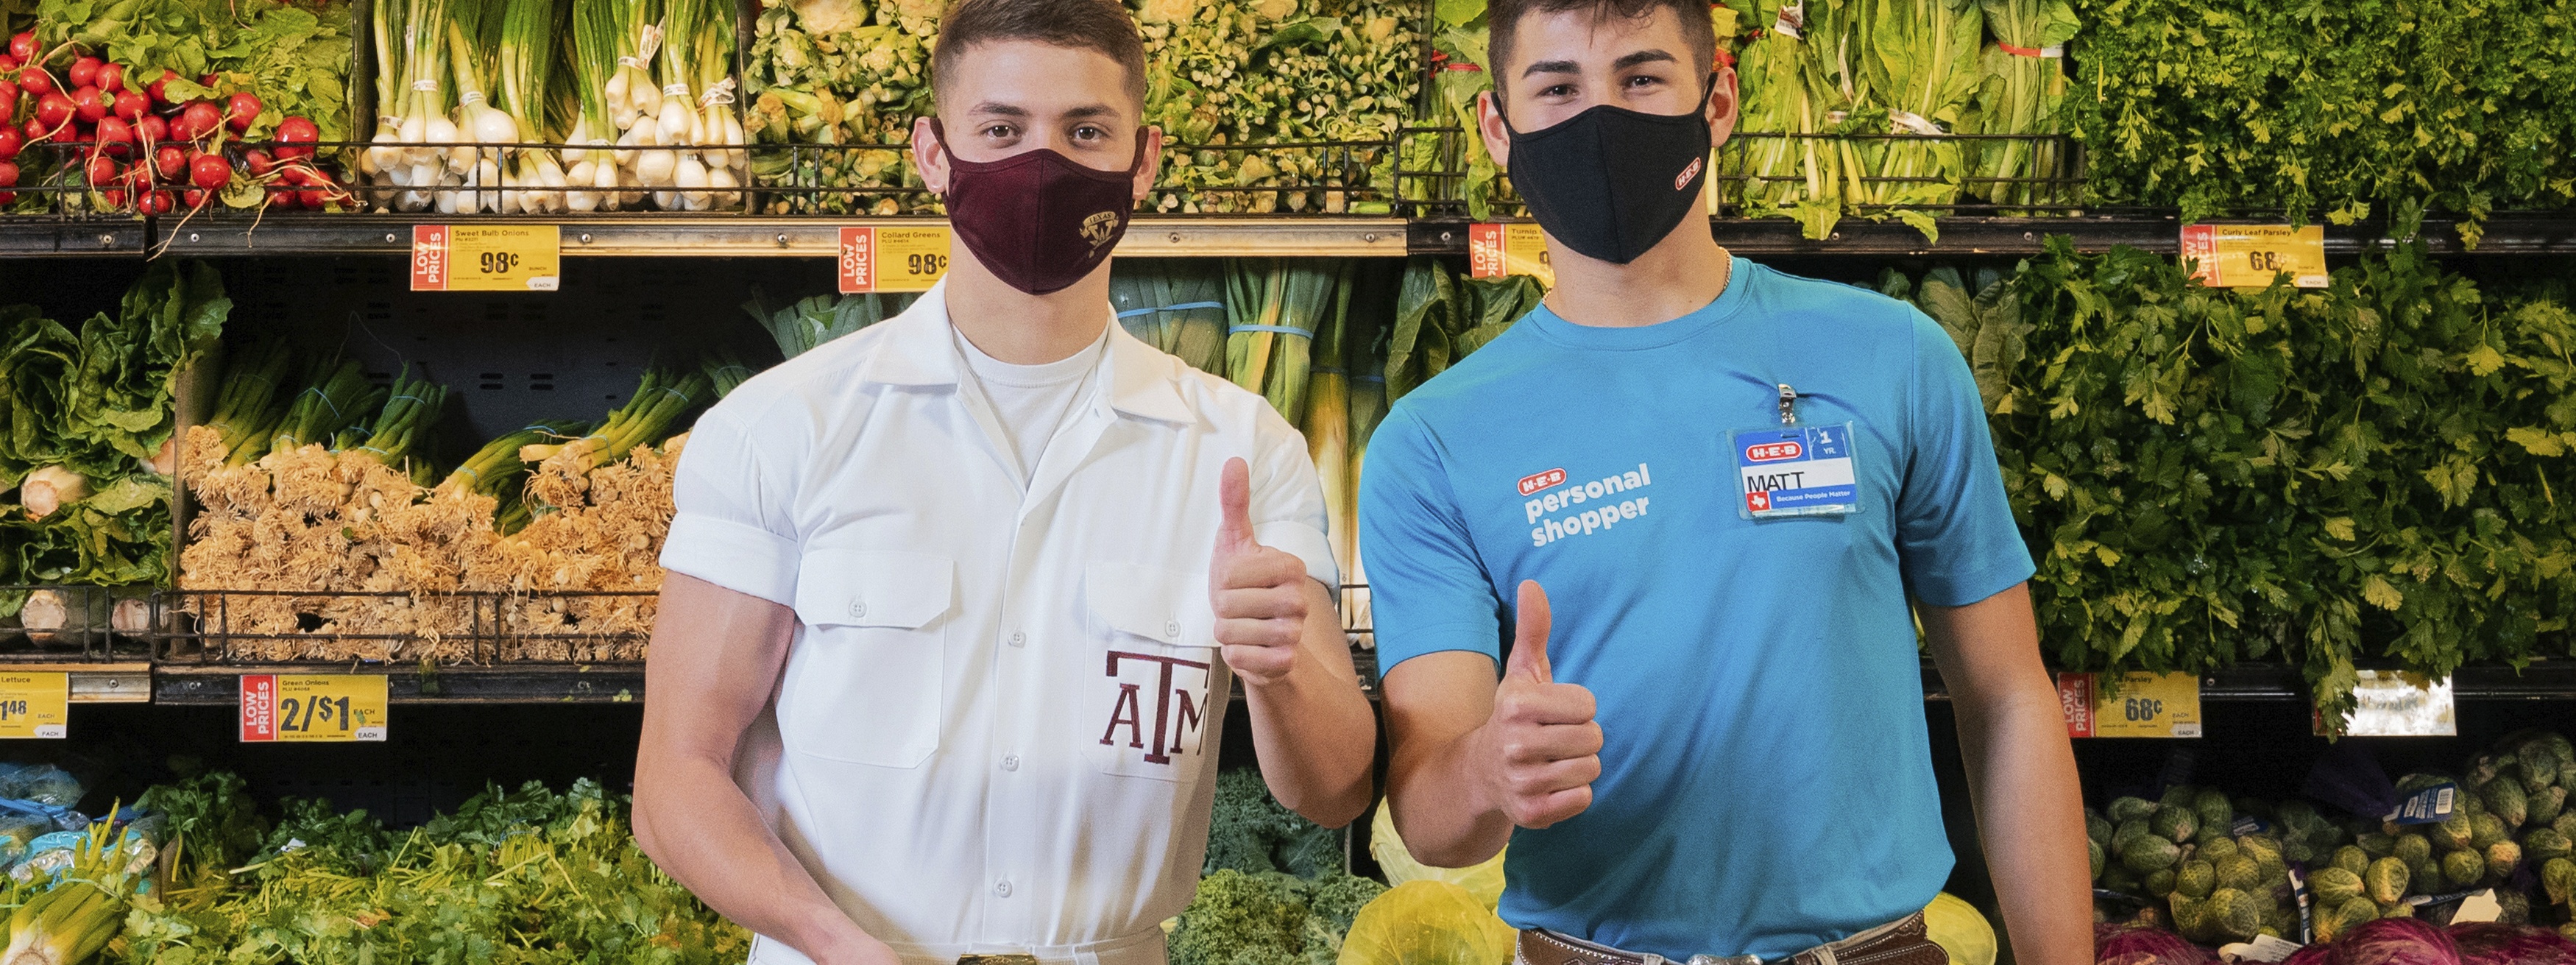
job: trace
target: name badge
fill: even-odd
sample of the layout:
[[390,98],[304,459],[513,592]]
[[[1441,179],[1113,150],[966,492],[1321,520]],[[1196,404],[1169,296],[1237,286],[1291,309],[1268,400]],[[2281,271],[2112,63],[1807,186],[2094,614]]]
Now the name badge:
[[1856,513],[1860,508],[1850,435],[1852,422],[1835,425],[1785,426],[1738,430],[1730,434],[1740,491],[1739,515],[1747,519]]

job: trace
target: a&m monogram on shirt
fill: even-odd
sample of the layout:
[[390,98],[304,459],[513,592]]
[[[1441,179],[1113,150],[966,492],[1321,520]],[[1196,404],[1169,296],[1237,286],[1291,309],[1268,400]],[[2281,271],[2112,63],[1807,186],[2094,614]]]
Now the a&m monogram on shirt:
[[[1167,776],[1174,757],[1198,752],[1202,741],[1211,671],[1209,662],[1172,656],[1111,650],[1107,655],[1107,675],[1118,688],[1100,745],[1142,751],[1141,763],[1159,766],[1143,773],[1153,776]],[[1153,664],[1152,684],[1126,681],[1121,671],[1139,671],[1139,664]],[[1194,674],[1196,686],[1175,686],[1175,669]],[[1138,759],[1123,753],[1119,755],[1122,765]],[[1122,766],[1121,772],[1134,772]]]

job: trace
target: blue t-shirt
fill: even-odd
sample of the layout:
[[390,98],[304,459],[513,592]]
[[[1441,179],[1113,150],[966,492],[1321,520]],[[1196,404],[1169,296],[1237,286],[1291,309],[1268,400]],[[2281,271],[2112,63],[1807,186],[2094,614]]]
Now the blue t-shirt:
[[[1854,287],[1791,276],[1737,259],[1731,284],[1712,304],[1679,319],[1637,328],[1578,327],[1542,307],[1490,344],[1397,402],[1372,437],[1361,494],[1361,528],[1382,665],[1450,649],[1500,657],[1519,581],[1537,579],[1551,599],[1553,679],[1591,689],[1606,743],[1590,809],[1556,827],[1512,835],[1501,914],[1508,922],[1683,961],[1693,954],[1783,956],[1912,914],[1936,896],[1952,866],[1927,745],[1917,637],[1907,600],[1963,606],[2010,588],[2035,572],[2008,505],[1979,397],[1961,353],[1938,325],[1906,304]],[[1853,430],[1847,443],[1859,509],[1851,514],[1751,520],[1730,432],[1780,428],[1778,384],[1794,388],[1799,425]]]

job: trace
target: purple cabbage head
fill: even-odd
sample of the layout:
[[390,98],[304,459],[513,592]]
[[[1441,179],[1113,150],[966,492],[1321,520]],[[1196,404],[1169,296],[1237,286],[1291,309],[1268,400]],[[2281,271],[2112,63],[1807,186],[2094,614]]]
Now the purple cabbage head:
[[2332,961],[2330,947],[2323,943],[2303,946],[2280,964],[2283,965],[2331,965]]
[[2218,960],[2209,952],[2193,945],[2177,934],[2152,927],[2096,924],[2096,965],[2210,965]]
[[2576,944],[2552,929],[2491,923],[2463,923],[2451,927],[2447,932],[2458,947],[2463,965],[2576,965]]
[[2383,918],[2359,925],[2340,935],[2334,943],[2331,965],[2463,965],[2460,950],[2449,936],[2438,927],[2418,918]]

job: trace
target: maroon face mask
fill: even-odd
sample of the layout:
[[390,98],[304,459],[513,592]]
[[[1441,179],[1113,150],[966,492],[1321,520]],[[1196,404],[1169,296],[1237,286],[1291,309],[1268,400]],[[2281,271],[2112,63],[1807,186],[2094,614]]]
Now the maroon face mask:
[[[1145,135],[1139,129],[1135,161],[1125,172],[1091,169],[1051,149],[1039,148],[993,162],[969,162],[948,151],[951,173],[944,199],[953,230],[979,261],[998,278],[1015,289],[1041,296],[1069,287],[1101,265],[1123,235],[1134,203],[1133,180],[1145,160]],[[946,149],[944,129],[934,118],[933,132]]]

